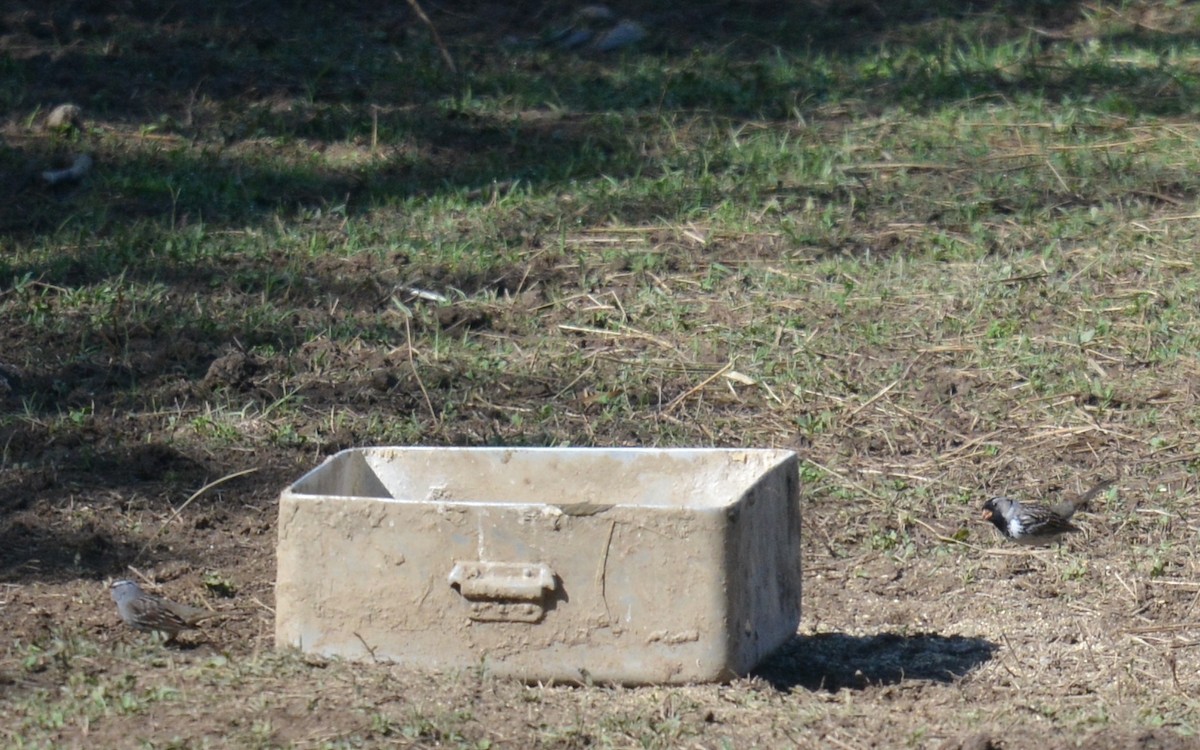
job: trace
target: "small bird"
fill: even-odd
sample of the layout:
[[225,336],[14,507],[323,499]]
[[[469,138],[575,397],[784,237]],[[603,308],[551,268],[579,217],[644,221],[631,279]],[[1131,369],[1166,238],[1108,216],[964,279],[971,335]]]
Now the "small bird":
[[167,642],[173,640],[178,632],[190,628],[195,628],[201,620],[218,615],[217,612],[196,608],[170,601],[145,592],[132,580],[117,580],[110,585],[111,597],[117,605],[119,615],[126,624],[140,631],[165,633]]
[[1081,531],[1070,522],[1076,511],[1087,504],[1095,495],[1111,486],[1115,481],[1105,480],[1095,485],[1077,499],[1050,505],[1035,503],[1024,503],[1005,496],[993,497],[984,504],[982,518],[992,523],[1004,537],[1022,545],[1033,546],[1047,545],[1056,541],[1066,534]]

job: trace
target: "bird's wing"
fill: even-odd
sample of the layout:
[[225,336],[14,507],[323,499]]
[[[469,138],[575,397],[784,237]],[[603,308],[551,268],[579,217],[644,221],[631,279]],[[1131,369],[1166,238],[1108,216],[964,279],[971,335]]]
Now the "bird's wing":
[[[1027,531],[1049,534],[1072,533],[1082,531],[1070,521],[1070,513],[1061,513],[1054,509],[1039,508],[1034,509],[1042,512],[1030,512],[1023,515],[1022,522]],[[1073,505],[1068,509],[1073,511]]]
[[216,616],[221,613],[216,611],[193,607],[175,602],[164,600],[164,604],[169,610],[190,626],[203,620]]

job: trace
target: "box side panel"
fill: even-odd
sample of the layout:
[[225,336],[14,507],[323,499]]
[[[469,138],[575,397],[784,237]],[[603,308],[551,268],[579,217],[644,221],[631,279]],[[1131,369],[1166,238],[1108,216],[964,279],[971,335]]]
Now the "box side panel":
[[772,469],[733,507],[725,541],[726,569],[731,577],[729,611],[729,662],[737,674],[746,674],[766,656],[795,636],[800,619],[802,578],[801,561],[801,517],[798,458],[793,454]]
[[[415,516],[403,506],[377,500],[296,496],[285,493],[281,500],[277,556],[276,645],[292,645],[309,652],[363,659],[386,658],[388,651],[403,643],[410,630],[428,628],[420,623],[432,592],[432,578],[437,571],[427,542],[435,537],[418,532],[430,523],[422,514]],[[431,667],[456,664],[453,653],[434,649],[426,656]],[[442,546],[466,542],[466,534],[449,532],[439,541]]]
[[[392,660],[428,669],[461,668],[486,663],[494,672],[526,679],[642,683],[714,680],[728,672],[724,611],[725,575],[720,569],[724,525],[709,514],[623,508],[573,516],[545,507],[477,506],[342,499],[324,501],[285,495],[280,508],[276,643],[349,658]],[[456,563],[490,562],[543,564],[553,572],[554,586],[541,603],[545,610],[536,622],[473,619],[472,602],[450,579]]]
[[716,679],[727,669],[724,620],[725,577],[719,566],[723,525],[711,515],[679,510],[618,507],[592,516],[557,516],[552,534],[541,534],[535,544],[546,560],[551,560],[563,583],[553,610],[547,613],[542,652],[510,648],[504,631],[478,627],[471,633],[475,650],[487,652],[497,671],[532,678],[552,666],[548,676],[558,680],[639,683],[695,682]]

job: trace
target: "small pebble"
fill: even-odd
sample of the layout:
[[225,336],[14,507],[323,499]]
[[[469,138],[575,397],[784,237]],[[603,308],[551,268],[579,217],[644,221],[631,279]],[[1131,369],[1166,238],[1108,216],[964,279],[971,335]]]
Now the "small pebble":
[[72,104],[61,104],[52,109],[45,119],[45,129],[50,130],[64,131],[79,128],[83,110],[79,106]]

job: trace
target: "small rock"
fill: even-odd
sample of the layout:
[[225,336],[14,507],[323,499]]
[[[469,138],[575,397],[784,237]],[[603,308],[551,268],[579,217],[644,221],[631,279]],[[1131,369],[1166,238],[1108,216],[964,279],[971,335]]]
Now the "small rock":
[[395,374],[387,370],[377,370],[372,375],[370,380],[372,388],[379,392],[387,392],[396,386],[399,381]]
[[622,19],[619,23],[609,30],[598,35],[592,44],[593,48],[600,52],[610,52],[634,44],[646,37],[647,32],[641,24],[628,19]]
[[210,365],[204,378],[202,384],[208,387],[227,386],[239,387],[245,385],[261,366],[257,361],[243,352],[235,350],[215,359]]
[[569,24],[551,35],[551,40],[564,49],[577,49],[591,42],[594,49],[598,40],[614,27],[616,16],[606,5],[589,5],[578,10],[573,16]]
[[82,115],[82,110],[79,106],[72,104],[61,104],[52,109],[45,119],[44,125],[46,130],[66,131],[80,127]]
[[574,49],[581,46],[590,40],[595,33],[589,29],[567,29],[559,42],[560,46],[565,49]]
[[43,181],[48,185],[54,185],[79,181],[90,171],[94,163],[93,158],[87,154],[83,154],[76,157],[71,166],[65,169],[43,171],[41,176]]
[[604,23],[609,23],[616,17],[611,9],[604,5],[597,4],[583,7],[576,12],[575,16],[576,22],[584,22],[601,24]]
[[306,665],[315,668],[326,668],[329,664],[329,660],[321,655],[311,653],[307,653],[303,655],[303,660]]
[[978,733],[964,737],[950,740],[941,746],[941,750],[1000,750],[1000,745],[993,741],[993,739],[988,733]]

